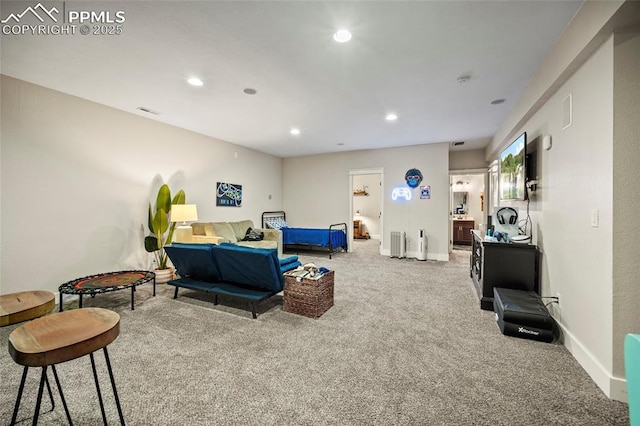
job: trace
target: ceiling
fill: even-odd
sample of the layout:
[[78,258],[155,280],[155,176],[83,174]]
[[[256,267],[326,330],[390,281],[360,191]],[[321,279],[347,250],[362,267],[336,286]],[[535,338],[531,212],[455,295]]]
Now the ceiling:
[[[122,11],[121,35],[81,35],[79,22],[74,35],[1,35],[1,73],[125,111],[281,157],[435,143],[465,142],[464,146],[451,149],[477,149],[485,147],[505,120],[529,82],[582,3],[578,1],[363,1],[353,2],[265,1],[63,2],[42,2],[46,7],[57,4],[68,22],[70,10],[109,11],[112,21]],[[2,2],[2,20],[36,2]],[[338,44],[332,38],[334,31],[347,27],[354,36],[348,43]],[[185,81],[195,75],[205,82],[201,87],[192,87]],[[389,111],[399,115],[395,123],[384,120]],[[246,87],[258,91],[253,95],[244,94]],[[298,136],[289,134],[294,126],[301,131]],[[153,110],[157,115],[141,111],[138,106]],[[496,99],[505,99],[505,103],[491,105]],[[34,17],[24,14],[21,24]],[[467,75],[468,82],[457,81]]]

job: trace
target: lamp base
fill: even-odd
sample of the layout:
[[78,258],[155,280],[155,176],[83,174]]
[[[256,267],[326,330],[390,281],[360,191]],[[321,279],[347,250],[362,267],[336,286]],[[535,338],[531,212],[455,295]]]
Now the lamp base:
[[186,243],[191,243],[192,239],[193,231],[191,225],[179,225],[181,226],[176,226],[175,231],[175,242]]

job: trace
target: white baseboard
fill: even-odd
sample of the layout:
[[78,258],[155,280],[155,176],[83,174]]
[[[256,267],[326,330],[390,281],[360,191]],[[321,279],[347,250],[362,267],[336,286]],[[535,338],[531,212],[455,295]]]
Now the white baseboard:
[[564,339],[564,345],[571,354],[588,374],[605,395],[611,399],[627,403],[626,379],[614,377],[593,355],[556,317],[555,319],[558,325],[561,328]]
[[[449,257],[448,253],[446,254],[439,254],[427,253],[427,260],[445,261],[449,261]],[[411,258],[415,259],[417,256],[416,257],[416,252],[407,252],[406,255],[407,258]],[[390,256],[390,249],[383,249],[380,253],[385,256]]]

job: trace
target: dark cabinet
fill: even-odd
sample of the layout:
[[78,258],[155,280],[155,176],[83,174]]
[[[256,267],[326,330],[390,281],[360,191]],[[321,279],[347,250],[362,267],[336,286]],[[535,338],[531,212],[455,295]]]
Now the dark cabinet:
[[471,232],[474,228],[475,224],[474,220],[453,220],[453,244],[472,245],[472,236]]
[[493,310],[493,288],[497,287],[539,292],[538,273],[538,266],[539,252],[537,246],[530,244],[505,243],[484,241],[484,237],[477,231],[472,231],[472,252],[470,264],[470,275],[473,281],[480,300],[480,308],[486,310]]

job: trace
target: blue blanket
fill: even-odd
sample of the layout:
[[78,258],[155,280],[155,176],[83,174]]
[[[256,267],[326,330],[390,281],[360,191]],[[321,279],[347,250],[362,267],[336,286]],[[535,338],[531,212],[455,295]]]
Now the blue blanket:
[[283,236],[283,244],[298,245],[310,245],[328,248],[329,246],[329,241],[331,241],[331,247],[334,249],[341,247],[346,248],[347,246],[346,236],[344,231],[335,229],[331,230],[327,229],[299,228],[282,228]]

